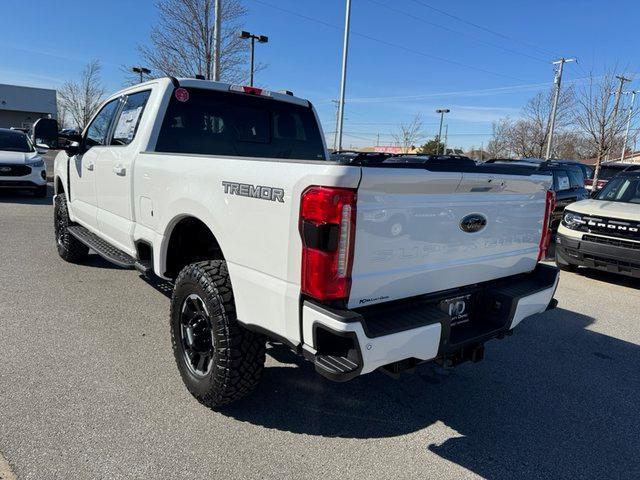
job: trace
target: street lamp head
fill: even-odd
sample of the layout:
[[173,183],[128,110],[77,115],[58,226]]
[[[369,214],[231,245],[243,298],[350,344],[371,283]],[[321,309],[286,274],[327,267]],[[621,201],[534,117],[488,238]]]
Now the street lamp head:
[[258,37],[258,41],[261,43],[267,43],[268,41],[268,36],[261,35]]
[[146,74],[150,74],[151,72],[151,70],[147,68],[143,67],[134,67],[133,66],[132,71],[136,73]]
[[450,109],[438,109],[437,108],[436,113],[449,113],[450,111]]
[[249,32],[245,31],[240,31],[238,35],[239,38],[244,38],[242,39],[251,38],[251,34]]

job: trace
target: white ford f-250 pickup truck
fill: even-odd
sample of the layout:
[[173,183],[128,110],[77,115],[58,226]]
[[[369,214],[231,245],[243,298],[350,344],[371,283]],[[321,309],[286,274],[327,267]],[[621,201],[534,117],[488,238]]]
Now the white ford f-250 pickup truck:
[[80,137],[76,135],[55,160],[55,231],[58,253],[67,261],[80,263],[91,249],[116,264],[173,281],[170,318],[172,342],[178,369],[190,393],[212,408],[225,405],[249,393],[259,381],[265,359],[265,341],[281,342],[313,362],[318,374],[341,381],[382,368],[394,374],[431,359],[449,365],[482,359],[486,340],[504,337],[523,319],[553,306],[559,271],[542,263],[549,241],[548,217],[554,205],[549,176],[526,173],[505,166],[477,165],[471,161],[434,161],[420,156],[374,163],[330,161],[313,105],[290,94],[199,80],[163,78],[135,86],[110,96]]

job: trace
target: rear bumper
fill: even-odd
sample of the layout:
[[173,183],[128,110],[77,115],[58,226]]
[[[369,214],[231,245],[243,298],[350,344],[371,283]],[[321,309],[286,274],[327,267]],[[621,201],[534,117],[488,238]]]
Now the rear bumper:
[[[558,281],[558,271],[555,267],[539,264],[533,272],[452,291],[354,310],[337,310],[305,301],[302,309],[305,356],[315,362],[317,372],[333,380],[343,381],[385,367],[403,364],[408,367],[427,360],[440,360],[444,363],[451,364],[480,359],[484,342],[494,338],[501,338],[525,318],[544,311],[551,305]],[[474,296],[474,310],[468,323],[452,326],[452,318],[438,307],[440,300],[470,293]]]
[[640,244],[631,241],[611,239],[594,235],[585,235],[580,239],[558,234],[556,238],[556,262],[563,265],[583,266],[599,270],[640,278]]

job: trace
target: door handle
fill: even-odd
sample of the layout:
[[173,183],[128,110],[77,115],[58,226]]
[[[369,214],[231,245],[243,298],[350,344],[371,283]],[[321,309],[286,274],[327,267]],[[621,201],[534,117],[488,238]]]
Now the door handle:
[[119,176],[125,176],[126,174],[126,168],[120,165],[117,166],[113,168],[113,170],[114,173]]
[[92,162],[88,163],[86,163],[86,166],[87,170],[92,171],[94,170],[94,163]]

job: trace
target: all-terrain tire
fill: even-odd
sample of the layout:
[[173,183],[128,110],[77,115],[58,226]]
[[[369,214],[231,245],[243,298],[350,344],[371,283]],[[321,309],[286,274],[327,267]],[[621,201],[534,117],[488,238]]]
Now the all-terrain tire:
[[[176,279],[171,302],[171,313],[170,328],[173,350],[178,369],[187,388],[196,399],[210,408],[222,407],[242,398],[251,393],[260,381],[265,361],[265,337],[245,329],[237,320],[233,293],[226,262],[221,260],[195,262],[183,268]],[[213,349],[210,372],[197,376],[188,365],[183,329],[183,312],[185,301],[195,295],[201,299],[209,318]]]
[[69,218],[67,203],[65,193],[60,193],[54,197],[54,226],[57,250],[61,258],[68,262],[75,263],[79,263],[86,259],[89,251],[88,247],[70,234],[67,229],[72,223]]

